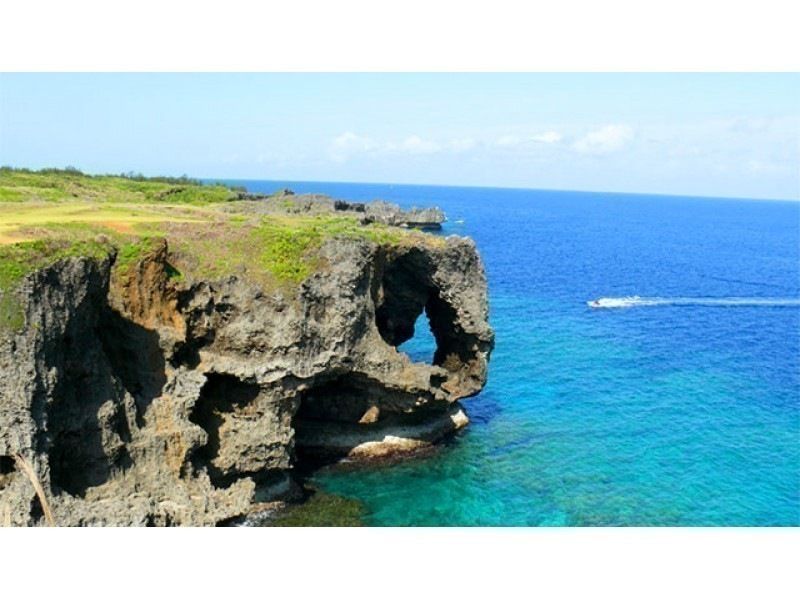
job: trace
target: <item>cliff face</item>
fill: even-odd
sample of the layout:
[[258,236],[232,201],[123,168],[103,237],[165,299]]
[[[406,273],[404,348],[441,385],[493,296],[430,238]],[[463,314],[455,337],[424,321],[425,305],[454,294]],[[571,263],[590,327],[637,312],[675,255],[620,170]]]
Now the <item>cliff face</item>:
[[[29,274],[14,292],[26,317],[24,327],[0,333],[0,524],[35,525],[44,523],[42,504],[19,462],[27,463],[35,473],[59,525],[210,525],[247,513],[261,497],[260,490],[274,485],[308,455],[375,457],[424,447],[468,422],[457,401],[481,391],[494,338],[488,325],[487,290],[482,264],[472,241],[451,236],[437,244],[390,244],[355,238],[332,238],[319,247],[319,266],[292,294],[266,288],[243,277],[185,281],[175,277],[168,241],[161,240],[123,269],[112,251],[107,258],[69,257]],[[414,322],[425,311],[438,346],[431,364],[413,362],[396,347],[413,335]]]

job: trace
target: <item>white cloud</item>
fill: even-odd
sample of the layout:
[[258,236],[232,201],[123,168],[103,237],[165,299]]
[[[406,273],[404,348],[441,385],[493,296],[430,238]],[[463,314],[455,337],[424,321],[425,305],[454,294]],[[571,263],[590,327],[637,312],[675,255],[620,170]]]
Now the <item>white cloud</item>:
[[547,131],[540,134],[535,135],[530,139],[533,141],[543,143],[555,143],[560,142],[562,138],[561,134],[555,131]]
[[460,153],[474,149],[478,144],[476,140],[471,138],[456,138],[441,142],[424,138],[418,135],[411,135],[399,141],[378,141],[370,137],[358,135],[352,132],[345,132],[333,139],[329,148],[330,157],[335,161],[342,162],[357,154],[386,155],[396,154],[415,155],[428,155],[447,152],[454,153]]
[[368,137],[358,135],[349,131],[343,133],[335,138],[331,141],[330,155],[333,160],[339,162],[344,162],[353,154],[368,152],[374,150],[377,146],[376,142]]
[[532,142],[550,144],[557,143],[563,139],[561,133],[552,130],[525,137],[521,137],[516,135],[503,135],[494,141],[494,145],[500,147],[513,147]]
[[361,136],[348,131],[340,135],[333,140],[333,145],[338,149],[344,149],[349,150],[353,149],[362,150],[368,150],[374,147],[375,143],[370,138]]
[[477,146],[477,142],[471,138],[464,138],[462,139],[455,139],[451,140],[448,144],[448,148],[454,152],[458,153],[461,152],[468,151],[475,148]]
[[623,125],[607,125],[588,133],[573,143],[572,148],[580,153],[595,154],[605,154],[614,152],[620,150],[633,139],[634,133],[631,127]]
[[385,150],[390,151],[413,154],[429,154],[438,153],[442,148],[439,144],[433,141],[424,139],[416,135],[411,135],[398,144],[390,143],[386,143]]
[[512,135],[504,135],[497,139],[494,144],[501,147],[506,147],[518,145],[521,141],[519,137]]

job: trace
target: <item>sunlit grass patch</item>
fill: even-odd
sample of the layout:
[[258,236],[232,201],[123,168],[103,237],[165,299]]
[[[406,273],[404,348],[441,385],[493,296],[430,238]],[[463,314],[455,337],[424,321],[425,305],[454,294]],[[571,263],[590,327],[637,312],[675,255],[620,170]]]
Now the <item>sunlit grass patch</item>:
[[318,252],[326,240],[338,238],[362,239],[379,243],[399,243],[411,233],[376,224],[361,225],[356,218],[347,216],[251,216],[235,215],[235,226],[224,222],[200,230],[193,225],[178,224],[165,226],[162,230],[181,265],[181,270],[198,279],[213,279],[233,275],[245,277],[267,288],[293,288],[322,267],[323,261]]
[[117,232],[126,232],[138,224],[165,222],[206,222],[214,215],[194,206],[175,205],[125,204],[75,202],[63,203],[36,203],[26,203],[0,204],[0,244],[14,243],[25,236],[24,229],[58,227],[68,224],[80,223],[94,225],[100,228],[104,227]]
[[50,201],[55,202],[77,200],[99,202],[156,202],[204,205],[234,200],[239,196],[236,190],[220,184],[205,184],[185,178],[173,178],[159,177],[153,178],[105,175],[91,176],[72,170],[51,170],[33,171],[3,167],[0,171],[0,202],[35,201]]

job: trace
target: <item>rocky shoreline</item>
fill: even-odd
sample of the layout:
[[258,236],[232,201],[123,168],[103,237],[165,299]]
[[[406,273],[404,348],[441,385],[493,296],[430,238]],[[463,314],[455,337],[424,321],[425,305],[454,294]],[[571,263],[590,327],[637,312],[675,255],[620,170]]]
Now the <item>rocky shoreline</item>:
[[[314,270],[293,290],[265,287],[244,274],[210,278],[176,276],[187,257],[174,249],[169,235],[150,240],[147,250],[123,262],[119,249],[110,243],[107,255],[66,257],[28,274],[12,292],[24,315],[24,326],[0,332],[0,524],[45,526],[49,509],[56,525],[218,525],[250,514],[297,490],[291,477],[304,458],[380,459],[425,449],[469,422],[458,401],[482,390],[493,343],[483,265],[473,242],[467,238],[421,236],[397,242],[333,235],[318,246]],[[415,363],[396,347],[412,336],[416,319],[427,314],[437,347],[432,363]],[[435,212],[398,213],[381,206],[334,207],[335,212],[353,212],[363,226],[385,213],[393,226],[414,226],[440,219]],[[275,200],[287,214],[309,203],[305,196],[282,196]],[[29,464],[46,497],[46,510],[30,478],[13,463],[17,456]],[[236,204],[240,214],[273,209],[250,197]]]
[[262,213],[279,213],[300,215],[319,214],[343,214],[355,216],[363,224],[377,223],[393,226],[431,231],[438,231],[446,220],[444,212],[437,207],[413,208],[405,210],[396,204],[380,200],[368,202],[354,202],[336,199],[320,194],[296,194],[287,188],[270,195],[263,195],[248,193],[239,193],[239,199],[243,202],[247,202],[253,210]]

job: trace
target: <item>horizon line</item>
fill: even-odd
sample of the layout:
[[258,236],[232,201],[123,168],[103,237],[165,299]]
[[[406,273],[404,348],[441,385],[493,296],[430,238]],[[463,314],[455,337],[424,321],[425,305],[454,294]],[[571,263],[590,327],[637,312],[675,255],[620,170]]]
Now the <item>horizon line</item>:
[[223,182],[227,181],[256,182],[342,184],[380,186],[429,187],[523,191],[537,191],[561,193],[573,193],[642,196],[671,197],[677,198],[743,201],[795,202],[800,202],[800,196],[791,198],[731,196],[691,194],[682,193],[674,194],[659,192],[565,189],[534,187],[494,185],[473,185],[414,183],[381,182],[373,181],[316,180],[256,178],[204,177],[190,177],[205,181],[212,181]]
[[[570,193],[638,196],[672,197],[676,198],[745,201],[789,202],[796,203],[800,202],[800,196],[789,198],[710,195],[680,193],[675,194],[655,192],[567,189],[536,187],[493,185],[467,185],[432,183],[409,183],[366,181],[295,179],[252,178],[199,176],[182,173],[181,175],[153,174],[146,175],[140,172],[135,173],[150,178],[164,176],[183,176],[205,182],[245,181],[266,182],[341,184],[383,186],[427,187],[448,188],[481,189]],[[70,165],[62,167],[44,166],[37,168],[18,166],[0,162],[0,166],[4,167],[28,169],[34,171],[39,171],[52,168],[59,169],[75,168],[81,173],[92,176],[120,176],[132,171],[115,173],[111,172],[92,172]]]

